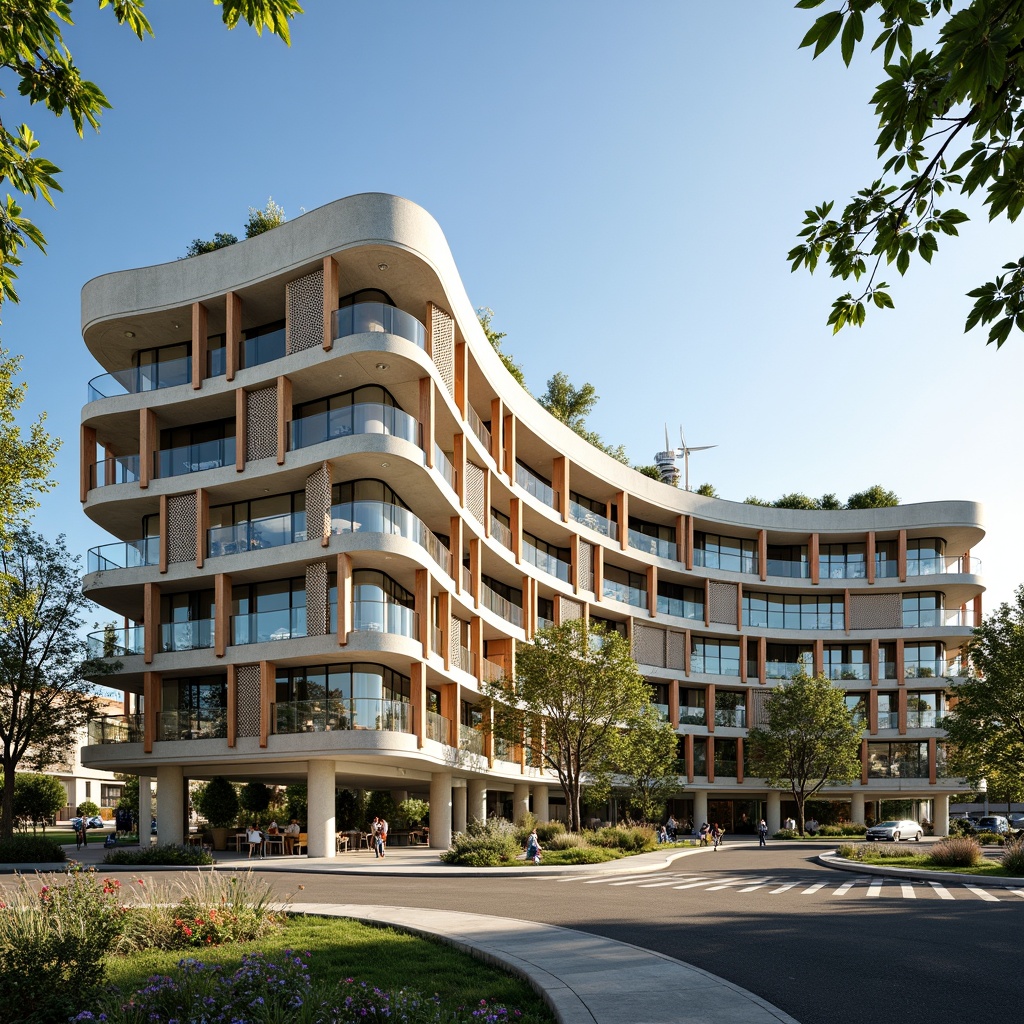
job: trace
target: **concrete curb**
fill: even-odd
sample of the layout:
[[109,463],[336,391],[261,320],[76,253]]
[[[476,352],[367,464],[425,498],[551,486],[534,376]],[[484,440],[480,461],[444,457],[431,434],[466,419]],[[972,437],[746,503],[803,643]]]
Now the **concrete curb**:
[[973,882],[991,887],[1004,888],[1017,888],[1024,887],[1024,879],[1006,876],[991,876],[929,870],[918,868],[898,868],[848,860],[839,856],[837,852],[831,851],[819,855],[817,861],[827,867],[848,872],[878,876],[900,877],[926,881],[949,882]]
[[387,925],[443,942],[522,977],[544,999],[561,1024],[663,1024],[665,1017],[646,1008],[657,1004],[656,995],[668,992],[682,996],[672,1014],[673,1022],[693,1024],[799,1024],[794,1018],[751,992],[685,962],[634,945],[575,930],[528,921],[457,912],[385,906],[292,903],[286,907],[292,913],[345,917],[378,926]]

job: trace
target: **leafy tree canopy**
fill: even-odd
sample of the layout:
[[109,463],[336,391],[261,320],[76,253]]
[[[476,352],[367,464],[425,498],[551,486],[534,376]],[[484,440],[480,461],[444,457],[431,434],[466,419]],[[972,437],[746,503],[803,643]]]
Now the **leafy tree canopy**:
[[657,709],[649,703],[637,716],[629,729],[621,734],[615,757],[616,772],[628,779],[628,799],[631,812],[638,820],[652,822],[661,818],[667,800],[683,790],[683,779],[676,772],[677,734],[670,723],[661,721]]
[[895,506],[899,504],[899,497],[893,492],[876,485],[866,490],[850,495],[845,505],[840,502],[834,493],[827,493],[820,498],[812,498],[801,492],[794,492],[783,495],[773,501],[767,501],[754,496],[748,496],[744,503],[767,507],[812,510],[832,510],[872,508]]
[[749,774],[767,779],[769,786],[788,786],[797,804],[798,830],[803,833],[806,800],[829,783],[846,783],[860,775],[861,730],[854,724],[852,714],[846,705],[843,691],[836,689],[824,674],[813,678],[800,674],[788,683],[774,688],[766,701],[766,724],[749,730]]
[[494,311],[489,307],[477,307],[476,313],[482,329],[489,342],[501,360],[505,367],[521,387],[529,393],[522,368],[510,355],[502,350],[501,340],[507,336],[507,332],[498,332],[492,326]]
[[[72,25],[72,0],[21,0],[2,4],[0,40],[0,66],[16,75],[19,93],[33,104],[40,103],[57,118],[67,113],[77,133],[82,136],[86,126],[99,131],[101,113],[111,105],[97,84],[83,78],[67,45]],[[18,301],[14,284],[22,258],[21,250],[30,244],[45,252],[46,241],[40,229],[23,214],[18,196],[53,204],[53,193],[63,191],[57,179],[61,170],[39,153],[40,143],[26,123],[11,131],[0,122],[0,183],[6,182],[9,191],[0,204],[0,300]],[[230,29],[245,20],[261,35],[264,29],[290,43],[289,21],[303,10],[295,0],[213,0],[221,9],[223,23]],[[127,26],[140,40],[154,32],[143,11],[144,0],[97,0],[99,8],[110,8],[118,24]]]
[[656,465],[636,465],[631,468],[640,473],[640,474],[660,481],[661,477],[660,473]]
[[[879,278],[883,267],[894,263],[901,277],[909,270],[914,255],[929,264],[944,236],[955,236],[968,215],[944,202],[947,191],[969,198],[979,191],[990,221],[1002,215],[1014,223],[1024,209],[1024,110],[1024,2],[1020,0],[974,0],[954,5],[953,0],[842,0],[837,9],[816,17],[800,46],[813,47],[815,59],[838,39],[843,61],[848,65],[866,33],[880,59],[883,76],[871,99],[878,119],[877,156],[883,163],[880,176],[858,191],[836,215],[833,200],[807,210],[799,243],[788,253],[793,271],[805,266],[812,273],[823,258],[833,278],[857,282],[858,286],[835,299],[828,321],[836,332],[848,324],[863,325],[868,306],[893,307],[888,285]],[[1014,327],[1024,330],[1024,257],[1002,267],[1004,273],[967,293],[976,300],[964,329],[991,324],[987,340],[1001,347]],[[797,8],[816,9],[826,0],[798,0]]]
[[956,685],[957,701],[943,722],[949,736],[952,765],[975,785],[982,776],[1003,790],[1014,789],[1011,781],[1016,779],[1018,792],[1023,779],[1024,753],[1024,585],[1016,590],[1012,604],[1004,603],[976,629],[968,645],[968,654],[974,674]]
[[705,482],[695,489],[695,493],[702,496],[715,498],[719,497],[718,493],[714,485],[709,482]]
[[198,238],[194,239],[187,248],[184,258],[190,258],[220,249],[237,243],[238,237],[230,233],[216,232],[212,240],[205,240]]

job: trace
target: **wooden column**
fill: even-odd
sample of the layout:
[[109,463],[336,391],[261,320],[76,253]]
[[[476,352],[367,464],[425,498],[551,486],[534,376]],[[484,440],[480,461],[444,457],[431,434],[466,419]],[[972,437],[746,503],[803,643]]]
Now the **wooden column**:
[[227,720],[226,725],[228,748],[236,746],[237,730],[237,666],[230,663],[227,667],[226,698],[227,702]]
[[521,498],[512,496],[510,500],[510,530],[512,542],[512,552],[516,564],[520,564],[522,560],[523,538],[523,503]]
[[937,781],[937,741],[935,737],[928,737],[929,785],[936,785]]
[[435,398],[433,382],[430,377],[422,377],[419,382],[419,415],[423,448],[427,468],[435,468]]
[[715,779],[714,768],[714,737],[710,734],[706,740],[706,776],[709,783],[713,783]]
[[333,345],[333,313],[338,308],[339,290],[339,267],[333,256],[324,256],[323,261],[323,335],[322,346],[324,351],[330,351]]
[[413,730],[416,737],[418,748],[424,748],[426,736],[426,719],[427,705],[426,682],[426,666],[420,662],[412,662],[410,666],[410,701],[413,711]]
[[649,565],[647,571],[648,609],[649,618],[657,618],[657,566]]
[[819,539],[818,533],[811,533],[809,539],[809,547],[808,556],[810,564],[810,571],[811,583],[816,586],[820,581]]
[[340,646],[346,646],[348,633],[351,627],[352,583],[352,561],[349,554],[342,552],[337,555],[336,568],[337,596],[337,641]]
[[706,720],[707,730],[709,734],[713,734],[715,730],[715,708],[716,686],[714,683],[709,683],[706,688]]
[[744,683],[747,682],[747,648],[748,646],[746,638],[742,637],[739,638],[740,656],[739,668],[740,674],[740,681]]
[[197,569],[203,568],[210,520],[210,505],[209,492],[202,487],[196,490],[196,565]]
[[414,606],[420,626],[422,656],[425,660],[429,660],[432,648],[431,597],[431,583],[429,571],[424,568],[417,568],[415,572],[415,583]]
[[143,489],[147,488],[154,472],[154,454],[159,448],[159,431],[155,412],[150,409],[143,408],[139,410],[140,417],[139,486]]
[[766,652],[767,638],[761,635],[758,639],[758,650],[757,654],[758,664],[758,682],[763,686],[766,682]]
[[686,540],[686,557],[685,566],[687,570],[692,570],[694,562],[694,534],[693,517],[688,514],[685,518]]
[[481,616],[477,615],[471,619],[469,626],[468,647],[475,656],[476,664],[476,677],[479,685],[482,681],[483,671],[484,646],[483,631],[483,620]]
[[88,499],[88,493],[92,485],[93,468],[97,460],[96,447],[97,443],[97,434],[94,428],[82,425],[81,429],[80,450],[80,500],[83,504]]
[[236,292],[228,292],[225,299],[226,305],[225,360],[227,381],[233,381],[239,366],[242,341],[242,309],[241,298]]
[[505,415],[503,427],[503,439],[504,443],[502,469],[508,479],[513,482],[515,475],[515,462],[517,421],[514,415]]
[[452,577],[455,583],[455,591],[458,595],[463,593],[463,579],[462,575],[463,559],[463,522],[460,516],[450,516],[449,538],[452,563]]
[[482,560],[481,559],[481,543],[479,538],[470,538],[469,545],[469,552],[471,585],[474,597],[479,601],[481,593]]
[[761,529],[758,534],[758,555],[759,577],[762,582],[767,581],[767,530]]
[[148,671],[143,674],[144,718],[143,731],[144,753],[152,753],[153,743],[158,734],[157,729],[158,717],[162,709],[162,698],[161,677],[159,673]]
[[675,541],[677,549],[676,561],[685,564],[686,558],[686,517],[681,514],[676,516],[675,533]]
[[821,639],[815,639],[813,647],[813,670],[815,675],[823,673],[823,665],[824,641]]
[[459,743],[459,726],[460,722],[459,709],[459,684],[452,682],[442,682],[441,691],[441,715],[448,723],[449,745],[457,748]]
[[878,731],[878,692],[875,688],[868,692],[868,730],[871,735],[876,735]]
[[265,748],[272,729],[271,715],[272,707],[275,701],[275,687],[276,667],[273,662],[261,661],[259,665],[260,689],[260,748]]
[[563,522],[569,522],[569,461],[564,455],[554,458],[552,465],[552,482],[557,501],[557,509],[560,513]]
[[620,491],[616,497],[616,503],[618,507],[619,515],[620,549],[624,551],[628,550],[628,492]]
[[440,590],[438,597],[438,609],[439,627],[441,631],[441,641],[442,649],[437,652],[442,658],[445,671],[451,671],[451,645],[450,641],[451,623],[451,596],[446,590]]
[[192,338],[192,387],[195,391],[200,389],[206,372],[208,339],[208,323],[207,308],[199,301],[192,303],[191,314]]
[[155,653],[160,645],[160,586],[156,583],[144,583],[143,604],[144,648],[144,664],[151,664]]
[[599,544],[594,546],[594,597],[595,603],[600,603],[603,599],[604,552],[604,546]]
[[688,783],[692,783],[694,779],[694,736],[691,732],[684,735],[684,750],[685,770]]
[[870,651],[869,655],[870,661],[870,680],[873,687],[877,687],[880,673],[879,668],[879,642],[877,638],[872,638],[870,642]]
[[230,575],[221,573],[216,575],[214,579],[214,601],[215,605],[214,618],[214,651],[215,657],[225,657],[226,649],[231,643],[230,629],[231,625],[232,593],[232,579]]
[[907,576],[907,533],[906,529],[901,529],[898,535],[898,551],[897,555],[898,561],[898,576],[901,583],[906,582]]
[[677,729],[679,725],[680,713],[679,684],[677,680],[669,680],[668,687],[669,721],[673,729]]
[[876,556],[876,536],[874,531],[867,531],[865,543],[866,576],[868,584],[874,584],[875,580]]
[[238,388],[235,393],[236,443],[236,471],[240,472],[244,471],[246,463],[248,424],[246,394],[243,388]]
[[899,686],[905,685],[905,676],[904,653],[905,644],[904,639],[900,638],[896,640],[896,667],[897,681]]
[[903,736],[907,734],[907,723],[908,701],[906,688],[905,687],[898,690],[898,730],[900,735]]
[[502,463],[503,440],[502,436],[504,421],[503,403],[499,397],[491,400],[491,424],[490,433],[491,443],[490,454],[496,467],[501,471]]
[[454,347],[454,400],[462,418],[466,419],[467,399],[468,363],[468,351],[465,342],[459,342]]
[[277,378],[277,391],[278,441],[277,464],[282,465],[285,461],[285,455],[288,448],[288,428],[292,420],[292,381],[286,376],[282,375]]
[[736,739],[737,749],[737,759],[736,776],[738,784],[742,784],[744,780],[744,739],[740,737]]
[[869,782],[869,770],[868,741],[862,739],[861,748],[861,784],[867,786]]

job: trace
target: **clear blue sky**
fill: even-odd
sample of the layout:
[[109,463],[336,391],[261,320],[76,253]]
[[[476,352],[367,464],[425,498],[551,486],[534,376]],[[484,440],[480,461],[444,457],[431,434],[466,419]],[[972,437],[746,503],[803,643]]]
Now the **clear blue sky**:
[[20,277],[21,306],[4,304],[2,342],[25,357],[29,411],[49,410],[51,429],[65,439],[55,491],[36,518],[42,532],[66,531],[75,551],[110,539],[81,515],[77,492],[78,424],[88,378],[100,372],[80,341],[79,290],[85,280],[108,271],[173,260],[194,237],[242,231],[247,209],[273,197],[291,217],[348,194],[380,190],[406,196],[431,211],[445,232],[473,304],[488,305],[535,394],[558,369],[595,385],[601,398],[590,425],[643,464],[684,424],[689,443],[719,445],[691,460],[691,483],[712,482],[724,498],[834,492],[843,498],[878,481],[909,502],[966,497],[987,504],[989,536],[979,549],[990,588],[987,607],[1009,598],[1024,574],[1015,536],[1020,531],[1023,338],[1013,337],[1001,353],[985,347],[982,333],[963,336],[968,291],[1022,251],[1010,228],[972,220],[953,244],[893,288],[898,308],[834,339],[824,323],[837,283],[790,273],[785,259],[806,207],[831,196],[840,200],[872,179],[874,123],[867,100],[880,73],[866,51],[845,71],[836,52],[814,61],[796,46],[814,14],[792,10],[789,0],[617,3],[600,0],[444,3],[307,0],[290,47],[242,28],[227,33],[211,0],[153,0],[147,6],[157,37],[142,43],[84,0],[66,38],[85,76],[101,84],[112,104],[99,134],[77,139],[70,124],[9,98],[2,103],[8,128],[27,118],[64,174],[56,211],[33,210],[50,243],[48,256],[29,253]]

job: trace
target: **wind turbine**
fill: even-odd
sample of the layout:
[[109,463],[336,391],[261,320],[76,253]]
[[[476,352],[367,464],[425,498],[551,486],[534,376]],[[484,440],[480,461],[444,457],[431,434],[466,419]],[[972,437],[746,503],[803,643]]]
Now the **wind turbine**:
[[687,446],[682,426],[680,426],[680,430],[681,446],[678,450],[683,457],[684,465],[684,486],[686,491],[690,491],[688,472],[688,461],[690,453],[704,450],[708,450],[718,445],[692,446]]

